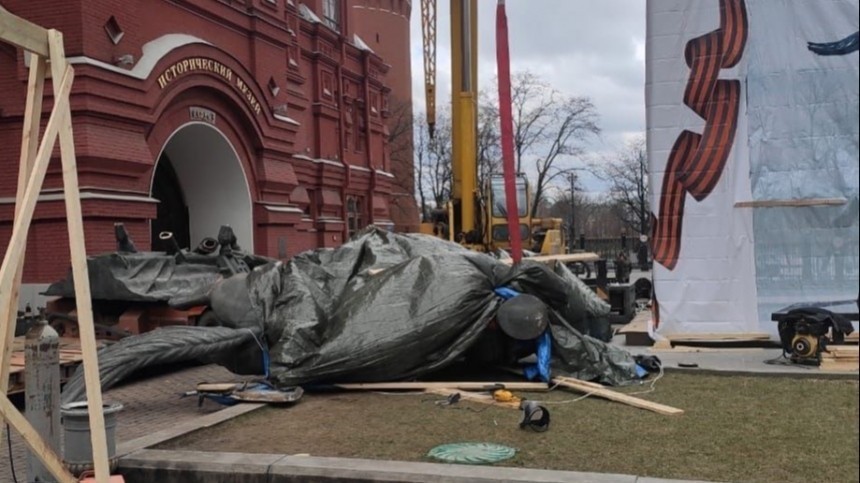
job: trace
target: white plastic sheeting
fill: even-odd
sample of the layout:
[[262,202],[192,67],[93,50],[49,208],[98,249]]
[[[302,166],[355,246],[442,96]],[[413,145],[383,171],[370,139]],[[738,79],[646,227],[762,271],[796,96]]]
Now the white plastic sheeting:
[[[792,303],[857,299],[858,289],[858,52],[851,51],[851,38],[858,30],[858,0],[780,0],[649,0],[647,9],[646,88],[648,147],[652,187],[654,269],[657,333],[741,333],[768,332],[776,339],[776,324],[770,321],[770,312]],[[755,204],[791,201],[836,204],[808,207],[748,207]],[[806,44],[842,41],[837,51],[825,56],[810,50]]]

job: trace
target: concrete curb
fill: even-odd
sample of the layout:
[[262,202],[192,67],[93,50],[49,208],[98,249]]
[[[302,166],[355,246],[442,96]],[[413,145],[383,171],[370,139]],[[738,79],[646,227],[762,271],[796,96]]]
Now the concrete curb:
[[216,425],[241,415],[246,414],[266,406],[262,403],[242,403],[182,423],[164,430],[151,433],[145,436],[118,444],[116,450],[117,456],[121,457],[187,434],[194,431]]
[[372,481],[389,482],[479,483],[512,482],[554,483],[560,482],[605,483],[655,483],[684,481],[639,477],[630,475],[541,470],[492,466],[477,466],[397,461],[258,454],[163,450],[141,450],[120,459],[119,470],[127,483],[157,482],[163,483],[197,482],[220,483],[368,482]]

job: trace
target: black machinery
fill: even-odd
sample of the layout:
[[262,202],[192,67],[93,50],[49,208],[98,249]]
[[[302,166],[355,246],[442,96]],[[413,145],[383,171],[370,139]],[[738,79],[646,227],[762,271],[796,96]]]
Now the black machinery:
[[810,305],[806,304],[799,304],[787,307],[772,314],[772,319],[778,323],[778,331],[784,354],[796,363],[816,365],[820,364],[820,353],[830,344],[844,344],[845,337],[854,331],[851,320],[857,320],[857,301],[848,301],[847,302],[827,303]]

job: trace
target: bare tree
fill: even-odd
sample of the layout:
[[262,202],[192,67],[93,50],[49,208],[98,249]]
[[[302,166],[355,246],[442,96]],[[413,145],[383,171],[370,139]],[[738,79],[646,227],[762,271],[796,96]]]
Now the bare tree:
[[547,83],[529,71],[514,73],[512,81],[512,101],[514,132],[514,145],[518,172],[522,172],[522,159],[525,153],[529,152],[533,146],[542,142],[551,125],[553,117],[553,105],[560,93],[554,89]]
[[649,184],[646,145],[644,136],[637,136],[612,156],[597,163],[592,163],[592,171],[596,177],[609,183],[610,189],[610,196],[616,206],[614,211],[616,216],[628,227],[633,231],[640,234],[649,234],[650,211],[648,190]]
[[450,112],[441,109],[437,114],[434,138],[430,140],[425,117],[420,115],[415,117],[414,132],[415,150],[416,189],[424,216],[433,209],[442,207],[451,198],[452,176],[451,126]]
[[512,80],[512,98],[514,145],[518,172],[523,172],[523,163],[532,159],[537,177],[533,184],[532,216],[535,216],[545,197],[547,189],[555,179],[570,172],[570,168],[560,166],[558,160],[581,154],[583,141],[600,133],[598,125],[598,115],[590,98],[566,95],[553,88],[539,77],[531,72],[526,71],[514,74]]
[[398,214],[403,218],[410,219],[415,216],[414,210],[415,206],[414,193],[416,185],[411,184],[407,175],[410,169],[415,170],[414,161],[414,141],[412,107],[410,103],[401,100],[392,96],[389,100],[387,108],[384,112],[390,172],[402,183],[393,190],[390,209]]
[[580,155],[583,150],[581,143],[590,136],[599,134],[598,116],[592,102],[588,98],[567,96],[558,94],[550,110],[551,119],[543,133],[544,139],[533,147],[537,177],[533,199],[532,215],[534,216],[548,186],[557,178],[566,175],[571,172],[571,167],[562,167],[556,164],[560,156],[566,157]]
[[492,102],[493,96],[487,91],[482,91],[480,95],[480,107],[478,115],[477,140],[478,184],[479,189],[483,189],[488,179],[502,172],[502,160],[498,117],[498,107]]
[[425,187],[426,167],[429,156],[429,146],[430,140],[426,122],[423,118],[416,117],[413,124],[414,132],[413,136],[414,140],[414,152],[415,160],[414,165],[416,185],[416,190],[419,197],[419,206],[421,221],[423,222],[427,221],[428,211],[427,201]]

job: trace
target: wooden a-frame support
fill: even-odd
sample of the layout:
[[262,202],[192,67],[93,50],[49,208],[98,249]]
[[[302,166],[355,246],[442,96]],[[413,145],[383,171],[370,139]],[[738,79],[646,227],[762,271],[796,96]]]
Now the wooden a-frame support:
[[[60,457],[46,443],[10,401],[7,395],[9,380],[11,350],[17,321],[17,308],[28,232],[55,143],[59,139],[71,258],[84,369],[95,474],[97,483],[108,483],[110,476],[96,344],[84,240],[84,236],[69,99],[74,73],[65,56],[62,35],[59,31],[46,29],[13,15],[0,6],[0,42],[9,43],[30,53],[29,79],[23,129],[14,223],[11,238],[0,269],[0,416],[20,434],[29,448],[60,483],[72,483],[77,480],[64,466]],[[40,143],[39,138],[43,91],[49,65],[52,80],[54,105]]]

